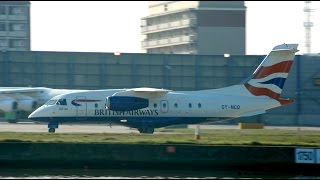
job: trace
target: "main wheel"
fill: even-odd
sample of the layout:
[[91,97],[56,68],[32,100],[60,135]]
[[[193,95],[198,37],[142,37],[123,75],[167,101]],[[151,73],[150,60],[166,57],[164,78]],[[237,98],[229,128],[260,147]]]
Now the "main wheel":
[[55,132],[55,128],[49,128],[48,132],[50,133],[54,133]]
[[154,128],[149,128],[151,127],[147,128],[149,127],[141,127],[143,128],[138,128],[138,129],[140,133],[153,134],[154,132]]
[[154,132],[154,128],[147,128],[146,133],[151,134],[155,133]]

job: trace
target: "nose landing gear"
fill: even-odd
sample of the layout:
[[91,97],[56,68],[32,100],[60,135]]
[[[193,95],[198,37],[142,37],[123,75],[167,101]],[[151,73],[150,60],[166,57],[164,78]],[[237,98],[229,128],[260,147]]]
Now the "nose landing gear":
[[58,126],[59,123],[55,121],[51,121],[50,123],[49,121],[48,128],[49,128],[48,132],[51,133],[55,133],[55,129],[59,127]]

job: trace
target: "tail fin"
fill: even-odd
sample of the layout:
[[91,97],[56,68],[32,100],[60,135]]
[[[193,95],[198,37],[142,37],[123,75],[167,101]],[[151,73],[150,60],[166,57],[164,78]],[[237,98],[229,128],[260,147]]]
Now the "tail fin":
[[[253,74],[244,84],[248,91],[252,94],[256,96],[262,96],[264,95],[274,99],[280,100],[280,97],[283,88],[287,77],[291,68],[295,54],[298,50],[297,51],[298,44],[283,44],[274,47],[270,53],[264,59],[258,67]],[[280,104],[286,104],[290,103],[285,100],[281,100],[284,102]]]

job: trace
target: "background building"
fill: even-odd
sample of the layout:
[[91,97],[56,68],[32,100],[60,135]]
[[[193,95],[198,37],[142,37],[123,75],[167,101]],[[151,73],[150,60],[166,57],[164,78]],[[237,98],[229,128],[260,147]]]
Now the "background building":
[[[173,90],[194,90],[218,88],[236,84],[242,81],[253,73],[264,57],[263,55],[236,55],[228,57],[221,55],[199,55],[128,53],[117,55],[110,53],[61,52],[29,51],[12,51],[0,52],[0,87],[12,86],[15,87],[24,87],[29,86],[68,89],[101,89],[147,87],[162,88]],[[296,55],[292,68],[284,87],[282,97],[287,98],[294,99],[295,103],[268,111],[263,115],[246,119],[238,119],[224,123],[248,122],[257,121],[262,122],[267,125],[296,125],[303,126],[307,125],[311,126],[320,125],[320,56],[316,56]]]
[[226,53],[236,55],[245,55],[245,45],[246,34],[245,29],[246,21],[246,8],[244,5],[244,1],[153,1],[149,1],[149,16],[142,18],[142,34],[145,38],[142,43],[142,48],[146,50],[147,53],[159,53],[190,54],[213,55],[224,54]]
[[5,51],[30,51],[30,1],[0,1],[0,50]]

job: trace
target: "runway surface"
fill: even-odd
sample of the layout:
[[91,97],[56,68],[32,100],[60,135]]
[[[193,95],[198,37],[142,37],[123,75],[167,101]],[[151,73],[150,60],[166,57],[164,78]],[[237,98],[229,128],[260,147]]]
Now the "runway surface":
[[[58,129],[56,129],[56,133],[78,132],[89,133],[139,133],[137,129],[131,129],[127,127],[121,126],[111,126],[111,127],[107,124],[60,124]],[[0,132],[48,132],[47,124],[43,123],[39,124],[36,124],[32,122],[27,122],[9,123],[0,121]],[[320,130],[320,127],[305,127],[271,126],[265,126],[264,129],[276,129],[299,130]],[[239,129],[238,125],[200,125],[200,129]],[[188,125],[188,128],[195,129],[197,125]],[[155,132],[155,134],[159,134],[163,133],[166,134],[171,132]]]
[[[89,133],[140,133],[135,129],[131,129],[127,127],[121,126],[111,126],[111,127],[107,124],[59,124],[59,128],[57,130],[56,128],[56,133],[78,132]],[[0,132],[48,132],[48,129],[47,124],[37,124],[28,122],[24,122],[12,123],[1,122],[0,125]]]

